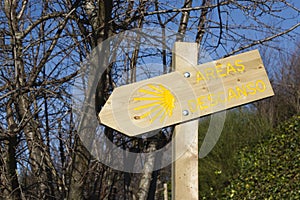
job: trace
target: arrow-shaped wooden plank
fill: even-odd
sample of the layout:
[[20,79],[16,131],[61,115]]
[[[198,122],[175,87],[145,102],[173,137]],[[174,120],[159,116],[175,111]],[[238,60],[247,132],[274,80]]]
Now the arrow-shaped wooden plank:
[[127,135],[133,136],[172,125],[198,118],[205,115],[251,102],[274,95],[272,88],[267,75],[261,58],[258,51],[255,50],[234,56],[195,66],[186,66],[175,72],[116,88],[111,95],[99,114],[101,123]]

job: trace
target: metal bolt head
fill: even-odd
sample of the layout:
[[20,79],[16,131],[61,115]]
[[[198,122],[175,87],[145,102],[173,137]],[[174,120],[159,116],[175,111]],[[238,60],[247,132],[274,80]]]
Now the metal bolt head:
[[192,75],[188,72],[185,72],[184,75],[185,78],[188,78]]
[[183,110],[182,114],[185,116],[188,116],[189,115],[189,111],[187,110]]

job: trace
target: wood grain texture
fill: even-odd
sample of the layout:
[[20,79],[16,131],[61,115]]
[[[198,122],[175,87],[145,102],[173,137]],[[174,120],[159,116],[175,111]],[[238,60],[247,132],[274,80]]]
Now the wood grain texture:
[[[269,80],[259,53],[257,50],[251,51],[234,56],[199,65],[194,64],[185,61],[184,56],[194,56],[197,58],[196,54],[191,53],[190,49],[186,49],[183,56],[176,57],[178,65],[177,70],[171,73],[116,88],[100,112],[99,116],[101,123],[130,136],[137,135],[164,127],[188,121],[216,112],[248,103],[275,95]],[[188,111],[188,115],[183,115],[183,111]],[[188,71],[189,77],[185,76]]]
[[[173,154],[172,156],[173,160],[176,159],[172,166],[172,199],[175,200],[184,200],[182,199],[197,200],[198,198],[198,132],[198,120],[195,120],[184,123],[175,126],[175,129],[172,142],[173,146]],[[192,43],[176,42],[173,51],[173,61],[174,69],[177,71],[181,70],[185,66],[190,64],[195,66],[197,63],[198,51],[198,47],[197,43]]]

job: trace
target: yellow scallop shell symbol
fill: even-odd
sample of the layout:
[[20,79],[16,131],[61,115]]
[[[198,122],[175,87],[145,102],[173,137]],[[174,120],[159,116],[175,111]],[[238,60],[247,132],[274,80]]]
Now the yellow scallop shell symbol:
[[147,86],[143,88],[138,90],[142,97],[136,97],[132,99],[135,101],[145,102],[145,104],[139,106],[134,108],[135,111],[142,111],[142,115],[138,117],[141,119],[148,117],[150,118],[150,123],[153,123],[156,119],[160,119],[160,122],[163,122],[167,116],[170,117],[173,115],[173,111],[175,107],[175,98],[171,92],[171,91],[164,87],[163,85],[159,84],[155,85],[151,84],[148,84]]

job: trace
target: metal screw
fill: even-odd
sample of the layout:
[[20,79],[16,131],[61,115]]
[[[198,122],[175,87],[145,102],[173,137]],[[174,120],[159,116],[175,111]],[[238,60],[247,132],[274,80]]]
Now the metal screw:
[[188,78],[192,75],[188,72],[185,72],[184,75],[185,78]]
[[189,111],[187,110],[183,110],[182,114],[185,116],[189,115]]

